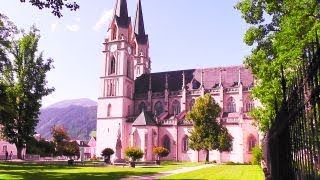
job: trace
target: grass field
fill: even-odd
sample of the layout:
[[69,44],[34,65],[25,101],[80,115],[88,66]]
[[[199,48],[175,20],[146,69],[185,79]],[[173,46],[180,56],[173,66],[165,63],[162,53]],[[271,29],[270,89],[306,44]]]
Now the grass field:
[[169,176],[164,177],[164,179],[197,179],[228,180],[263,180],[264,178],[263,173],[261,169],[258,165],[218,165],[220,166],[216,166],[202,169],[185,173]]
[[30,164],[4,163],[0,163],[0,179],[30,179],[34,180],[49,179],[91,179],[95,180],[104,179],[121,179],[119,178],[135,175],[153,174],[159,172],[177,169],[182,167],[191,166],[201,165],[201,163],[197,163],[165,162],[161,162],[162,166],[129,168],[130,167],[111,167],[113,166],[105,167],[81,167],[77,166],[55,165],[44,165]]

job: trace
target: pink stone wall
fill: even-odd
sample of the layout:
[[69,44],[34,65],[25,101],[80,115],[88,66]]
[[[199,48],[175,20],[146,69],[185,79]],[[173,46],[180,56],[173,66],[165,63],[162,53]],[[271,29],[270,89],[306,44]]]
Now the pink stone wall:
[[[13,158],[16,158],[17,156],[17,150],[15,145],[13,144],[11,144],[6,141],[4,141],[0,139],[0,159],[5,159],[5,149],[6,151],[7,149],[9,156],[12,150],[13,156]],[[23,155],[25,154],[25,150],[24,149]]]

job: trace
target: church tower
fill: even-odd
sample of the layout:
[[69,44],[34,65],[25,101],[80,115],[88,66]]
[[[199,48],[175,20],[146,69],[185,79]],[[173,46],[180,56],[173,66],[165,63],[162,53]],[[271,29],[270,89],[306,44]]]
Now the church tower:
[[145,32],[143,16],[142,9],[141,0],[138,0],[135,19],[134,24],[134,29],[132,39],[132,43],[134,59],[134,77],[135,79],[143,74],[147,74],[150,73],[151,69],[151,63],[149,55],[149,43],[148,36]]
[[126,147],[126,118],[132,116],[134,107],[133,106],[134,80],[135,76],[133,71],[134,67],[135,58],[132,54],[132,44],[130,40],[134,38],[132,30],[131,19],[128,15],[127,3],[126,0],[117,0],[115,6],[113,18],[108,28],[107,37],[104,43],[104,57],[102,65],[103,69],[100,79],[100,91],[98,100],[97,119],[97,138],[96,155],[99,156],[104,148],[112,148],[115,152],[113,159],[119,159],[123,158],[123,152]]

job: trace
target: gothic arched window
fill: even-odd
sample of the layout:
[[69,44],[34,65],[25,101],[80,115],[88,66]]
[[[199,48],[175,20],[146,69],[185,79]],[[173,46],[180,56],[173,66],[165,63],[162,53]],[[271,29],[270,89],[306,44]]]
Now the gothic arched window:
[[135,42],[134,44],[133,42],[132,47],[133,53],[132,51],[133,55],[136,55],[136,48],[137,46]]
[[188,136],[185,136],[182,140],[182,151],[185,152],[189,150],[189,140]]
[[246,103],[246,111],[249,112],[254,108],[254,103],[251,101],[250,101]]
[[113,82],[110,82],[110,96],[115,96],[115,92],[114,94],[115,90],[115,87]]
[[171,150],[171,144],[170,139],[166,134],[163,138],[163,147],[167,149],[168,149],[169,153]]
[[195,99],[192,99],[189,104],[189,110],[192,110],[192,108],[195,103]]
[[251,134],[248,138],[248,151],[251,152],[253,148],[256,144],[256,140],[254,136]]
[[115,57],[113,56],[112,56],[110,66],[110,74],[114,74],[115,72],[115,63],[116,65],[115,61]]
[[233,112],[236,112],[236,105],[235,101],[233,97],[231,97],[228,99],[227,106],[227,112],[231,112],[229,113]]
[[174,100],[172,104],[172,110],[173,114],[179,114],[181,110],[180,107],[180,102],[178,100]]
[[130,77],[131,77],[131,62],[128,58],[127,63],[127,76]]
[[107,117],[110,117],[111,113],[111,111],[112,107],[110,103],[107,108]]
[[161,114],[163,111],[163,106],[161,102],[159,101],[154,105],[154,109],[157,116]]
[[111,40],[115,40],[117,37],[117,28],[115,24],[112,29],[112,35]]
[[193,79],[192,82],[192,89],[198,89],[200,87],[200,83],[195,79]]
[[131,98],[132,94],[130,85],[127,85],[127,97]]
[[139,105],[139,113],[143,112],[141,111],[146,111],[147,109],[146,108],[146,104],[143,102],[142,101]]

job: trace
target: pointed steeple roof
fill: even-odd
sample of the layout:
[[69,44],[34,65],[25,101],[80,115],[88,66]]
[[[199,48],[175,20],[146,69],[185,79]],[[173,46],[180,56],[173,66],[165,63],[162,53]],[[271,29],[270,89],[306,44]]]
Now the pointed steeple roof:
[[124,27],[128,27],[130,23],[130,19],[128,15],[127,2],[126,0],[117,0],[116,3],[114,14],[116,20],[119,26]]
[[139,115],[133,123],[132,126],[156,126],[156,123],[152,117],[153,116],[149,113],[147,111],[146,113],[143,109],[140,115]]
[[148,37],[145,33],[144,23],[142,9],[141,0],[138,0],[138,2],[136,12],[134,27],[134,33],[137,40],[139,44],[145,44],[147,42],[148,38]]

